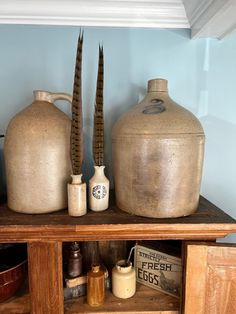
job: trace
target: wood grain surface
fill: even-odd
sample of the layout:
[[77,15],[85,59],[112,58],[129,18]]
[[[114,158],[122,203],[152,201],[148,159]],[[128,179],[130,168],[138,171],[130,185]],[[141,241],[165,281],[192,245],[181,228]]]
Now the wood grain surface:
[[[51,214],[35,215],[20,214],[10,210],[5,204],[0,205],[0,243],[9,242],[28,242],[29,281],[30,289],[31,313],[43,313],[57,314],[64,313],[62,278],[62,241],[89,240],[116,240],[131,239],[135,240],[142,239],[181,239],[197,241],[203,239],[212,240],[236,232],[236,221],[228,215],[205,199],[201,197],[198,211],[194,214],[187,217],[167,219],[155,219],[132,216],[118,209],[112,202],[109,209],[101,213],[90,212],[84,216],[76,218],[70,217],[66,210]],[[179,313],[173,298],[168,300],[169,296],[156,295],[157,291],[150,290],[137,292],[135,299],[124,301],[116,300],[111,294],[106,297],[105,307],[100,310],[88,308],[85,301],[66,303],[65,308],[68,314],[79,313],[130,313],[157,313],[174,314]],[[233,280],[230,288],[226,281],[219,276],[219,270],[212,266],[213,278],[218,278],[223,285],[223,290],[216,289],[217,281],[213,280],[211,286],[216,288],[208,291],[217,296],[230,299],[234,286],[234,274],[230,271],[225,271],[226,277]],[[198,280],[199,273],[204,271],[204,266],[199,265],[199,270],[194,263],[198,260],[204,262],[204,253],[200,250],[194,255],[192,266],[187,265],[189,269],[189,276],[186,276],[186,291],[191,291]],[[225,265],[236,262],[225,250],[219,255],[215,255],[213,251],[208,250],[208,255],[213,254],[211,258],[212,263],[222,257],[229,258]],[[25,298],[17,301],[22,303],[20,307],[22,312],[11,312],[11,304],[7,303],[2,305],[9,309],[9,313],[27,313],[29,307],[26,303],[29,299],[26,294]],[[192,306],[186,295],[186,304],[192,311]],[[235,303],[231,303],[230,311],[235,309]],[[209,306],[210,310],[214,303],[210,302]],[[200,282],[207,283],[204,277]],[[189,284],[187,279],[193,276]],[[193,312],[186,310],[188,314]],[[188,262],[189,255],[186,256]],[[214,294],[216,290],[218,294]]]
[[28,256],[29,278],[29,284],[31,300],[31,314],[44,314],[48,313],[53,314],[60,314],[64,313],[63,291],[62,270],[62,246],[61,242],[35,242],[28,244]]
[[82,241],[91,240],[114,240],[163,239],[175,239],[206,240],[219,238],[236,232],[236,221],[214,205],[201,196],[198,210],[193,214],[186,217],[166,219],[148,218],[131,215],[122,211],[115,206],[113,200],[108,210],[101,212],[95,212],[89,211],[85,216],[77,217],[69,217],[67,209],[55,213],[38,215],[30,215],[17,213],[7,208],[6,204],[0,205],[0,242],[20,242],[27,241],[58,240],[69,241],[78,240]]
[[184,307],[183,313],[186,314],[194,313],[203,314],[236,314],[236,292],[235,288],[236,284],[236,245],[216,244],[212,244],[206,243],[202,244],[198,244],[189,244],[187,245],[185,285],[185,295],[183,303]]
[[[86,313],[90,314],[94,313],[105,314],[112,313],[119,314],[123,313],[130,314],[179,314],[179,301],[178,299],[147,287],[143,285],[138,285],[136,294],[131,298],[123,300],[114,297],[112,293],[107,291],[106,294],[105,304],[103,306],[94,308],[89,306],[86,301],[86,297],[80,297],[80,298],[65,302],[65,314],[73,314]],[[25,293],[24,295],[12,298],[9,302],[0,304],[0,313],[9,314],[30,314],[30,298],[29,293]]]
[[178,314],[179,305],[179,301],[178,299],[142,285],[138,285],[136,293],[132,298],[124,299],[120,299],[116,297],[110,292],[106,292],[105,302],[103,306],[98,307],[94,308],[89,306],[86,301],[86,296],[73,301],[66,302],[65,307],[65,314],[94,313],[104,314],[113,313],[118,314],[122,313],[131,314],[135,313],[146,314]]

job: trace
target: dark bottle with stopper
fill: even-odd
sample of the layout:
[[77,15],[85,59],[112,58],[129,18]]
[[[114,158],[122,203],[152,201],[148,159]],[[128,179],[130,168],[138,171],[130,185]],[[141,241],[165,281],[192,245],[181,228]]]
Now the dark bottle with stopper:
[[68,275],[73,278],[78,277],[82,272],[82,256],[80,252],[80,247],[78,242],[72,242],[69,249],[68,268]]

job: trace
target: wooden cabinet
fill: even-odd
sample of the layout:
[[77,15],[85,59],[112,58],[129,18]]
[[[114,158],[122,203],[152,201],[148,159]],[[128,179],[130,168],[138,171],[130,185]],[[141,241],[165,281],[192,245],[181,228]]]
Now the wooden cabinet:
[[[66,210],[55,213],[43,215],[28,215],[16,213],[8,209],[4,204],[0,206],[0,243],[15,242],[28,242],[29,282],[30,298],[27,294],[4,303],[0,304],[0,313],[29,313],[31,307],[31,313],[41,314],[82,313],[152,313],[173,314],[180,313],[180,305],[178,299],[153,290],[142,285],[138,286],[136,295],[132,298],[127,300],[121,300],[114,297],[111,293],[107,294],[104,306],[94,309],[88,306],[84,298],[64,303],[63,298],[62,267],[62,242],[66,241],[123,240],[156,240],[175,239],[182,240],[187,246],[184,255],[186,272],[184,283],[185,291],[182,301],[182,312],[187,314],[216,313],[224,314],[235,313],[236,302],[235,297],[235,262],[236,258],[235,249],[231,246],[224,247],[213,243],[217,238],[221,238],[231,233],[236,233],[236,221],[201,196],[198,212],[188,217],[169,219],[156,219],[133,216],[121,211],[113,204],[108,210],[99,213],[91,212],[84,216],[75,218],[68,216]],[[207,241],[207,244],[200,244],[199,241]],[[217,299],[217,309],[213,304]],[[195,241],[189,245],[188,241]]]
[[236,313],[236,246],[231,245],[211,244],[201,243],[203,244],[189,244],[186,248],[186,263],[185,292],[184,313],[194,313],[203,314],[207,313],[232,314]]

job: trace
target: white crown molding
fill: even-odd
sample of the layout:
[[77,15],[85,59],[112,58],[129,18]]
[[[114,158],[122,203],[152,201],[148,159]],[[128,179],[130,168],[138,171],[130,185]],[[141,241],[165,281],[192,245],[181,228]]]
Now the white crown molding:
[[65,25],[90,26],[134,27],[167,28],[189,28],[189,24],[186,15],[182,0],[153,0],[149,1],[141,0],[8,0],[0,2],[0,24],[24,24],[47,25]]
[[191,28],[192,38],[209,37],[222,38],[236,29],[236,0],[8,0],[6,1],[0,1],[0,24],[22,24],[45,25],[62,25],[85,26],[135,27],[162,28]]
[[236,29],[236,0],[183,0],[190,25],[191,28],[192,38],[208,37],[217,38],[221,39]]

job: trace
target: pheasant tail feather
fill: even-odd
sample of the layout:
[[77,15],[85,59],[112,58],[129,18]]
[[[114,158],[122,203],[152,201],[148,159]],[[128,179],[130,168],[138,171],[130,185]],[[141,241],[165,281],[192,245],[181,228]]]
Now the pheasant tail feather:
[[77,51],[75,68],[74,81],[73,91],[72,110],[71,138],[71,156],[72,168],[73,174],[78,175],[76,174],[81,174],[82,170],[83,154],[83,128],[82,105],[82,85],[81,81],[82,69],[82,59],[83,37],[83,33],[80,33],[78,40]]
[[96,99],[95,104],[94,123],[93,144],[93,156],[95,165],[100,166],[104,164],[104,128],[103,107],[103,95],[104,73],[104,66],[103,47],[99,47],[99,51],[98,72],[97,78]]

